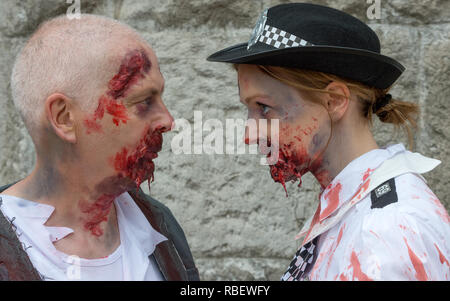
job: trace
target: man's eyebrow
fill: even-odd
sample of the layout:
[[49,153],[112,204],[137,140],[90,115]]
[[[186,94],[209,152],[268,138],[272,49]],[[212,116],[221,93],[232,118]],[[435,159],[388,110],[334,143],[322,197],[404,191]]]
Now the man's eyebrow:
[[154,87],[147,88],[133,94],[128,97],[127,103],[131,105],[134,104],[142,102],[144,99],[150,96],[153,96],[161,94],[161,96],[164,92],[164,85],[161,91]]

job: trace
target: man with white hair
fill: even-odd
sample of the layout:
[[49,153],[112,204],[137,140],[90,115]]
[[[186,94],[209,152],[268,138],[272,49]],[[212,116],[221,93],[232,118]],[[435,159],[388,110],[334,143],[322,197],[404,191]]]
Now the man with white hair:
[[167,207],[143,193],[138,186],[145,181],[153,182],[154,160],[161,149],[163,133],[172,130],[173,119],[163,102],[164,81],[154,51],[133,29],[112,19],[91,15],[82,15],[80,19],[70,20],[64,15],[43,23],[32,36],[19,54],[14,65],[11,81],[13,100],[34,143],[37,157],[34,169],[27,177],[14,184],[0,188],[0,279],[17,280],[198,280],[199,276],[183,231]]

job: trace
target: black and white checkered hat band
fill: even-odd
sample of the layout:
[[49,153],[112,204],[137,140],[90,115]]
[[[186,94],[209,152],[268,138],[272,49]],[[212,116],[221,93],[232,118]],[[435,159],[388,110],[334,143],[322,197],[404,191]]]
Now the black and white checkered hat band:
[[316,257],[316,246],[318,238],[316,237],[314,240],[306,244],[299,249],[296,253],[288,269],[282,277],[280,281],[298,281],[303,280],[306,275],[314,264]]
[[315,45],[306,41],[292,34],[286,32],[275,27],[270,26],[265,24],[264,30],[260,37],[258,41],[274,47],[280,49],[292,47],[313,46]]

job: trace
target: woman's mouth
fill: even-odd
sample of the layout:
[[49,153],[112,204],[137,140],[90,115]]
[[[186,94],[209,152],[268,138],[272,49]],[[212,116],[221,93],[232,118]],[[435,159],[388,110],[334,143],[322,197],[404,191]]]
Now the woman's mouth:
[[296,152],[288,151],[289,147],[285,145],[284,149],[274,149],[277,151],[273,152],[273,146],[271,151],[267,155],[267,161],[270,166],[270,171],[272,179],[276,182],[281,183],[286,193],[286,197],[288,195],[285,183],[292,181],[300,180],[299,187],[300,187],[302,182],[301,179],[302,174],[306,173],[306,170],[299,171],[298,166],[301,166],[300,161],[297,157]]

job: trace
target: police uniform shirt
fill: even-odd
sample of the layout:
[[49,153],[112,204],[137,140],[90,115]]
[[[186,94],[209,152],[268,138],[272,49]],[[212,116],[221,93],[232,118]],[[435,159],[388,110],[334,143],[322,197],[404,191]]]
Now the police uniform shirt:
[[441,162],[405,150],[401,143],[382,149],[373,150],[359,157],[346,166],[321,193],[319,205],[312,219],[307,222],[297,238],[305,237],[302,244],[281,280],[449,280],[450,272],[449,260],[450,238],[449,216],[440,201],[427,185],[425,180],[420,174],[429,171]]

